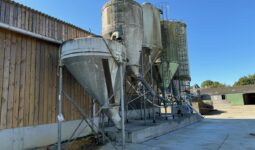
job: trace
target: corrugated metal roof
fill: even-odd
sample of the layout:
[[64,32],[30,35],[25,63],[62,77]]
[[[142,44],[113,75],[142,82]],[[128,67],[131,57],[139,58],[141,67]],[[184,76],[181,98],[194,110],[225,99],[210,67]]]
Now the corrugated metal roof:
[[234,93],[255,93],[255,85],[247,85],[243,86],[233,87],[228,87],[212,88],[200,89],[200,93],[202,94],[217,95],[229,94]]

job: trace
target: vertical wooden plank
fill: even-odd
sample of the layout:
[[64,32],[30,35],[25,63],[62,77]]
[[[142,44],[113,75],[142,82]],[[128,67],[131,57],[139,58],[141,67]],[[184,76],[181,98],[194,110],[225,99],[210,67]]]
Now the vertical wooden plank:
[[[4,69],[4,49],[5,37],[5,33],[1,28],[0,30],[0,110],[2,107],[2,102],[1,104],[2,94],[3,84],[4,82],[3,83],[4,79],[3,81]],[[0,112],[0,119],[1,117],[1,110]],[[1,118],[0,121],[1,123]]]
[[32,18],[32,32],[36,33],[36,26],[37,18],[37,14],[36,13],[32,13],[32,12],[31,10]]
[[29,27],[31,19],[30,15],[29,10],[25,9],[25,13],[26,17],[25,22],[25,30],[26,30],[30,31],[30,27],[29,29],[30,25]]
[[71,29],[69,25],[66,27],[68,27],[67,30],[68,28],[67,32],[68,30],[67,35],[68,41],[71,37]]
[[21,28],[27,30],[25,28],[26,22],[26,18],[27,18],[25,9],[23,6],[21,9]]
[[[72,89],[71,85],[72,83],[72,78],[70,73],[68,73],[67,76],[67,83],[68,85],[67,90],[71,95],[71,92],[70,92]],[[71,112],[72,110],[72,106],[73,108],[72,103],[71,105],[69,101],[69,104],[66,110],[68,112]],[[68,118],[67,119],[71,120],[72,116],[72,113],[69,113]]]
[[46,25],[46,16],[44,14],[42,17],[42,35],[46,36],[45,35],[45,31]]
[[[78,103],[80,107],[81,103],[81,100],[80,87],[79,83],[76,81],[76,90],[77,94],[76,98],[77,96],[76,100],[77,98],[77,103]],[[77,114],[76,112],[76,119],[79,119],[80,118],[80,114],[76,109]]]
[[[83,104],[82,99],[82,94],[81,90],[82,92],[81,88],[80,83],[78,88],[79,90],[78,89],[79,99],[79,103],[82,108],[83,108],[82,105]],[[82,118],[81,117],[80,113],[78,111],[78,119]],[[86,111],[85,108],[84,110]]]
[[36,12],[37,16],[36,25],[36,33],[40,34],[40,29],[41,15],[40,14]]
[[48,56],[48,44],[44,43],[44,50],[43,48],[44,54],[44,67],[42,71],[43,76],[44,75],[43,79],[44,77],[44,83],[43,88],[44,86],[43,97],[43,122],[46,123],[48,122],[48,112],[50,112],[48,107],[49,101],[48,97],[49,93],[48,92],[49,86],[48,69],[49,68],[48,63],[49,65],[48,59],[49,61]]
[[42,15],[38,13],[39,18],[38,21],[37,25],[38,29],[37,33],[40,34],[42,34]]
[[40,72],[39,70],[40,74],[39,83],[40,88],[39,93],[39,124],[45,123],[44,122],[44,87],[43,89],[44,85],[44,66],[45,68],[44,64],[45,50],[44,52],[45,42],[44,44],[41,40],[40,43]]
[[79,31],[80,30],[76,29],[76,37],[79,38],[80,36],[79,35]]
[[6,2],[2,1],[0,1],[1,2],[1,6],[0,13],[1,11],[0,21],[3,22],[4,22],[5,18],[5,10]]
[[[0,110],[2,107],[2,103],[1,103],[3,95],[2,94],[4,79],[3,80],[4,72],[4,58],[5,52],[4,48],[5,44],[5,34],[4,30],[0,29]],[[0,119],[1,117],[1,110],[0,112]],[[1,123],[1,118],[0,121]]]
[[[19,101],[19,94],[20,74],[20,70],[21,54],[21,39],[20,35],[14,34],[12,38],[15,39],[15,35],[17,37],[16,41],[14,41],[13,40],[12,45],[13,45],[12,48],[13,51],[16,51],[15,66],[15,72],[14,89],[14,93],[13,106],[13,114],[12,123],[12,127],[17,127],[18,123],[18,117]],[[16,43],[14,45],[14,42]]]
[[10,18],[10,4],[8,1],[5,6],[5,15],[4,22],[7,24],[9,24]]
[[54,39],[57,39],[58,37],[58,33],[57,35],[58,31],[57,33],[58,29],[57,22],[55,19],[54,24]]
[[15,61],[16,55],[15,57],[16,53],[16,35],[14,33],[10,33],[11,35],[10,34],[10,39],[8,39],[6,40],[11,40],[11,44],[10,47],[11,51],[10,68],[9,81],[8,98],[7,117],[7,128],[11,128],[12,127],[13,113],[13,104],[14,92],[15,76]]
[[55,34],[55,24],[53,19],[50,20],[52,20],[51,25],[51,38],[54,38]]
[[5,32],[4,49],[4,68],[3,83],[2,96],[1,100],[2,104],[1,111],[1,129],[2,129],[6,128],[7,124],[7,116],[8,98],[8,94],[9,80],[10,62],[11,55],[10,44],[10,35],[9,31],[8,33]]
[[[20,93],[19,98],[20,98],[19,101],[19,114],[18,125],[19,127],[23,127],[24,123],[24,118],[27,118],[27,116],[24,116],[25,105],[24,101],[25,103],[25,92],[29,93],[29,91],[25,91],[25,87],[26,71],[26,62],[27,46],[27,38],[23,37],[22,39],[21,50],[21,54],[20,71],[21,69],[20,74],[20,87],[19,85],[20,91],[19,89]],[[27,107],[26,105],[26,109],[28,109],[27,106],[29,106],[30,105],[26,103]]]
[[51,32],[52,28],[52,21],[49,17],[48,22],[48,36],[51,37],[52,35],[52,30]]
[[38,14],[39,16],[39,21],[38,28],[39,26],[38,34],[41,34],[42,36],[43,32],[43,15],[42,14]]
[[86,109],[86,113],[87,113],[89,117],[91,117],[92,107],[90,103],[91,99],[90,98],[86,93],[84,89],[82,91],[83,97],[84,95],[83,102],[84,100],[83,107],[85,111]]
[[74,29],[73,27],[73,38],[77,38],[76,31],[75,27]]
[[61,40],[62,40],[62,26],[60,22],[58,20],[58,38],[56,39]]
[[10,19],[9,24],[12,26],[14,26],[14,13],[16,10],[16,6],[14,9],[14,5],[10,5],[10,17],[9,21]]
[[74,35],[73,33],[73,29],[74,28],[70,27],[70,33],[71,31],[70,38],[71,39],[73,39]]
[[[88,96],[87,95],[85,95],[85,92],[83,88],[83,93],[82,93],[84,95],[84,98],[83,101],[84,101],[83,106],[86,113],[88,113],[88,116],[91,116],[89,115],[90,111],[87,110],[88,107],[89,106],[89,108],[90,108],[90,106],[88,102]],[[90,109],[89,110],[90,110]]]
[[35,67],[36,65],[35,70],[36,68],[35,72],[36,76],[35,74],[35,91],[36,89],[35,94],[35,106],[33,107],[35,107],[34,111],[35,109],[34,116],[34,125],[39,124],[39,107],[40,91],[40,66],[41,68],[40,63],[40,43],[37,39],[36,42],[36,58]]
[[80,37],[80,33],[78,29],[77,30],[77,37]]
[[82,91],[83,91],[83,89],[80,85],[80,91],[79,91],[81,103],[80,101],[81,104],[80,104],[84,111],[85,110],[85,112],[88,110],[85,109],[84,108],[84,95]]
[[[70,78],[70,82],[71,82],[69,86],[71,87],[70,92],[70,96],[73,100],[75,98],[74,95],[74,86],[73,77]],[[74,118],[74,112],[75,110],[73,106],[71,108],[70,116],[70,120],[73,120]]]
[[62,24],[61,23],[62,29],[61,38],[63,42],[65,38],[65,26]]
[[29,14],[29,22],[28,27],[30,32],[31,31],[32,33],[33,29],[33,24],[34,20],[33,22],[35,15],[36,14],[31,13],[33,12],[29,10],[28,12]]
[[[13,17],[13,24],[12,25],[16,27],[18,26],[18,6],[16,5],[14,6]],[[11,4],[11,6],[12,6],[12,5]]]
[[[24,115],[23,120],[24,120],[23,123],[24,126],[28,126],[29,125],[29,121],[30,111],[29,113],[30,108],[30,104],[32,100],[30,102],[30,85],[31,87],[30,83],[32,79],[31,78],[30,74],[32,69],[31,68],[32,64],[31,66],[31,61],[32,57],[31,59],[32,54],[30,53],[32,53],[31,48],[31,40],[32,39],[28,38],[26,40],[27,43],[25,44],[27,45],[26,48],[26,56],[24,62],[25,60],[25,80],[24,95],[25,93],[24,98],[24,108],[23,117]],[[33,105],[32,107],[34,107]]]
[[53,95],[54,89],[54,68],[55,70],[53,62],[55,61],[53,60],[54,56],[53,57],[54,50],[53,50],[51,45],[49,43],[48,48],[48,52],[49,56],[48,61],[49,61],[48,68],[48,74],[47,74],[49,81],[48,79],[49,84],[48,93],[48,101],[49,99],[48,108],[49,108],[48,113],[48,119],[47,123],[52,123],[53,112],[54,104],[54,99]]
[[54,76],[53,80],[54,78],[53,83],[53,106],[51,107],[53,107],[52,111],[53,109],[52,116],[52,122],[56,122],[57,110],[57,93],[58,85],[57,87],[58,83],[57,85],[58,80],[56,79],[58,79],[57,75],[58,69],[58,59],[59,57],[58,48],[54,47],[56,46],[51,46],[53,54],[53,78]]
[[36,59],[37,53],[36,44],[36,40],[32,39],[34,40],[31,40],[31,69],[30,78],[27,79],[30,80],[29,93],[29,125],[34,125],[34,119],[36,124],[35,116],[36,118],[36,115],[38,119],[37,111],[36,110],[38,109],[37,100],[35,96],[36,94],[37,89],[36,88]]
[[[79,104],[78,93],[78,86],[76,81],[74,78],[74,92],[75,96],[74,94],[75,98],[74,98],[77,104]],[[74,111],[74,119],[77,119],[77,115],[78,113],[76,108]],[[70,35],[71,37],[71,34]],[[70,38],[70,37],[69,36],[69,38]]]
[[[16,27],[18,26],[18,6],[16,5],[14,5],[13,14],[13,24],[12,25]],[[12,6],[11,4],[10,6]],[[11,21],[11,20],[10,19],[10,21]]]
[[45,26],[45,36],[48,36],[49,34],[49,30],[48,29],[49,25],[49,21],[48,17],[46,17]]
[[20,28],[21,28],[21,20],[22,22],[21,18],[22,19],[21,15],[22,15],[21,7],[19,5],[17,8],[18,17],[17,15],[17,27]]
[[70,38],[70,32],[71,34],[70,29],[70,28],[71,27],[67,26],[67,40],[71,39]]
[[65,26],[65,39],[63,40],[68,40],[68,26],[67,25],[63,25]]

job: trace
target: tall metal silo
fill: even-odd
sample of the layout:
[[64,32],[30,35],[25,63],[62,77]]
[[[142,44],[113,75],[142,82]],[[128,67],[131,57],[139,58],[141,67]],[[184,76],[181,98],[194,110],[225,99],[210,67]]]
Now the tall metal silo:
[[149,49],[151,52],[152,61],[155,61],[159,56],[161,52],[162,46],[161,34],[160,17],[160,10],[149,3],[144,3],[143,5],[142,3],[143,15],[143,23],[144,29],[143,36],[143,48]]
[[190,79],[189,66],[188,54],[187,45],[187,39],[186,24],[182,22],[178,21],[174,21],[170,20],[172,21],[163,21],[161,22],[162,34],[163,52],[162,50],[162,60],[178,63],[179,67],[173,79],[178,81],[178,89],[178,96],[181,96],[183,91],[184,91],[188,88]]
[[127,64],[132,71],[136,76],[139,76],[139,71],[140,51],[142,50],[143,32],[143,15],[142,8],[139,3],[138,3],[133,0],[110,0],[110,1],[106,3],[103,7],[102,12],[102,36],[107,39],[113,39],[122,40],[127,49],[127,56],[128,62]]
[[163,21],[161,22],[162,36],[163,49],[162,52],[162,60],[164,60],[177,63],[179,64],[178,75],[175,75],[181,80],[190,80],[189,65],[188,54],[187,45],[187,41],[186,24],[182,22],[178,21]]

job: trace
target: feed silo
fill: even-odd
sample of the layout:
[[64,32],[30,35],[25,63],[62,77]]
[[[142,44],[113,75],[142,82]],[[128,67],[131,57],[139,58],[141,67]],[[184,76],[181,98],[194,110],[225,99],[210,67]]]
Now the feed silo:
[[102,11],[102,36],[107,39],[114,39],[119,40],[123,42],[127,49],[127,57],[128,61],[127,64],[129,68],[135,76],[139,76],[139,72],[140,52],[142,50],[143,32],[143,14],[141,5],[133,0],[110,0],[103,6]]
[[61,54],[61,61],[75,78],[86,90],[91,96],[97,100],[99,104],[103,109],[105,113],[113,122],[117,128],[121,129],[121,119],[119,115],[120,95],[120,78],[119,74],[120,70],[118,63],[126,59],[126,48],[121,44],[115,41],[110,40],[106,40],[100,37],[92,37],[88,38],[81,38],[67,41],[62,45]]
[[[164,48],[162,53],[163,59],[169,60],[172,62],[176,62],[180,65],[178,71],[178,75],[181,80],[190,80],[189,67],[188,55],[187,46],[187,39],[186,24],[182,22],[178,21],[163,21],[161,22],[162,34],[162,38],[163,46]],[[166,51],[164,50],[169,49]]]
[[151,52],[151,57],[153,62],[158,58],[161,52],[162,46],[161,34],[160,17],[160,10],[149,3],[144,3],[143,5],[142,3],[143,15],[143,24],[144,28],[143,37],[143,48],[145,49],[149,49]]
[[177,70],[173,79],[177,80],[178,84],[174,84],[178,87],[180,93],[179,94],[179,95],[188,88],[186,87],[189,86],[188,82],[190,81],[189,64],[188,56],[187,43],[187,39],[186,24],[182,22],[178,21],[174,21],[170,20],[172,21],[163,21],[161,22],[162,36],[163,49],[162,54],[162,61],[168,61],[176,63],[180,64],[179,65],[178,70]]

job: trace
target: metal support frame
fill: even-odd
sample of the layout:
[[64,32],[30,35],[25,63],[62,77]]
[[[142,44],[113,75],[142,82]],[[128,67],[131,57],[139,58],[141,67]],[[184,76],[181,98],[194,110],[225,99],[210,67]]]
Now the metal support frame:
[[[110,143],[113,147],[114,149],[118,150],[111,142],[111,140],[105,135],[103,131],[98,128],[94,123],[93,125],[93,121],[89,122],[88,120],[88,116],[86,114],[76,101],[69,96],[66,92],[62,91],[62,92],[67,99],[79,112],[83,118],[83,119],[87,124],[89,126],[93,133],[97,133],[97,131],[103,135],[108,142],[110,142]],[[92,128],[94,127],[97,129]]]
[[[63,115],[62,114],[62,93],[69,101],[80,113],[83,118],[82,122],[84,120],[91,129],[93,133],[97,133],[97,131],[103,135],[108,142],[112,145],[114,149],[118,150],[111,142],[111,140],[107,137],[105,136],[104,132],[99,129],[95,124],[95,114],[96,116],[95,109],[95,103],[93,103],[93,117],[91,123],[88,120],[88,118],[86,114],[80,106],[66,93],[64,92],[62,88],[63,88],[63,65],[60,59],[59,68],[59,72],[58,95],[58,117],[57,115],[58,121],[58,137],[57,148],[58,150],[62,150],[62,137],[61,139],[62,133],[62,122],[64,119]],[[76,129],[74,131],[71,137],[73,137],[75,133],[78,129],[81,124],[81,121],[80,123]],[[70,141],[70,140],[71,139],[67,140]]]
[[122,63],[121,62],[119,66],[120,68],[120,88],[121,104],[121,115],[122,131],[122,150],[126,149],[125,148],[125,119],[124,114],[125,116],[125,111],[124,96],[124,85],[123,81],[124,82],[123,67],[124,64]]
[[[150,67],[150,71],[151,85],[152,89],[154,89],[153,72],[153,69],[152,71],[153,67],[153,64],[151,56],[151,54],[150,52],[149,59]],[[153,123],[156,123],[155,112],[154,103],[155,97],[153,94],[152,101],[153,108],[152,106],[153,119]]]
[[62,70],[63,72],[63,67],[61,62],[60,60],[59,67],[59,83],[58,88],[59,86],[58,93],[58,117],[57,115],[58,123],[58,150],[61,150],[61,141],[62,125],[63,118],[62,111],[62,87],[63,75]]
[[[146,126],[146,116],[147,118],[146,113],[146,98],[145,91],[145,87],[142,83],[141,91],[142,89],[143,99],[142,97],[143,106],[141,109],[141,111],[143,107],[143,116],[144,123]],[[144,73],[144,50],[141,50],[141,78],[145,79],[144,78],[145,76]]]

